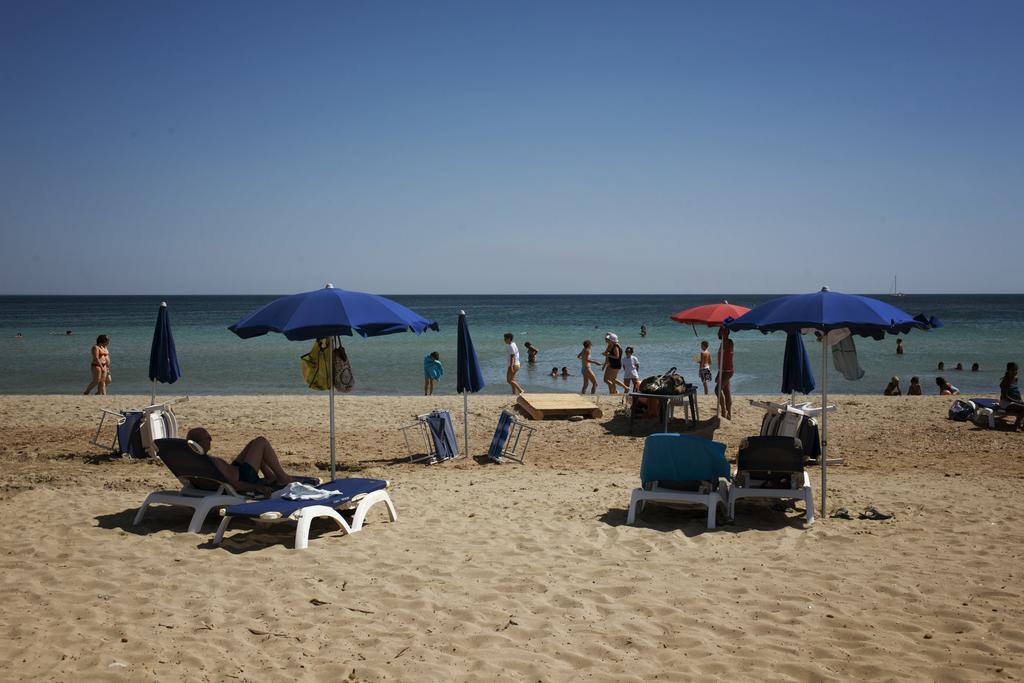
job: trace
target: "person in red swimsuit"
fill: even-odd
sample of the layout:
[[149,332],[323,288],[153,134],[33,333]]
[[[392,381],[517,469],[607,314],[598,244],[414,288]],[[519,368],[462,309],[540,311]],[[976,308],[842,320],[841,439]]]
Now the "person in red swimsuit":
[[719,354],[719,373],[716,379],[716,392],[719,396],[719,411],[721,416],[731,420],[732,399],[731,394],[731,378],[734,373],[733,359],[734,349],[734,343],[729,337],[729,331],[724,328],[719,328],[718,336],[721,341],[721,348]]

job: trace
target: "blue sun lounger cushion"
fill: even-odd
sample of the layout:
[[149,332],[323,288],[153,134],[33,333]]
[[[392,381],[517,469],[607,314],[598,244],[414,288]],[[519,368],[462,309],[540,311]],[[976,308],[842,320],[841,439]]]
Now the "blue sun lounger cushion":
[[638,513],[647,502],[700,504],[707,508],[707,529],[714,529],[718,505],[728,506],[731,469],[725,455],[726,445],[687,434],[660,433],[650,435],[645,441],[640,476],[643,485],[632,492],[627,515],[627,524],[634,524]]
[[[232,505],[220,511],[223,517],[214,539],[214,544],[220,543],[231,519],[237,517],[249,518],[263,522],[275,522],[296,521],[295,549],[307,548],[309,531],[312,520],[321,517],[329,518],[347,533],[354,533],[362,528],[367,513],[376,503],[384,503],[391,521],[397,520],[397,514],[387,491],[390,483],[386,480],[347,478],[326,483],[316,487],[324,490],[337,491],[338,495],[316,500],[291,500],[283,498],[276,498]],[[354,509],[352,523],[348,522],[338,511]]]

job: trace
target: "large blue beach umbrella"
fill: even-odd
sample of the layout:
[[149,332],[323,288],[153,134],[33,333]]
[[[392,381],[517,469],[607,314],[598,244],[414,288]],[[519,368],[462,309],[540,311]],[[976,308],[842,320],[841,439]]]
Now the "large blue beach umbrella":
[[151,405],[155,403],[156,382],[172,384],[181,376],[180,368],[176,354],[176,349],[169,318],[169,314],[166,302],[162,302],[159,309],[151,347],[149,370],[149,378],[152,382]]
[[407,308],[387,298],[373,294],[336,289],[329,282],[324,288],[282,297],[271,302],[244,317],[228,328],[243,339],[277,331],[293,342],[327,337],[330,341],[329,355],[331,364],[329,395],[331,480],[335,478],[336,471],[333,366],[334,336],[354,336],[369,337],[411,331],[418,335],[427,329],[439,330],[437,323],[429,321]]
[[881,340],[887,334],[904,334],[913,329],[928,329],[932,326],[929,322],[916,319],[894,306],[873,298],[831,291],[825,286],[819,292],[780,297],[761,304],[739,318],[726,321],[725,328],[732,330],[758,330],[765,334],[776,331],[795,332],[810,330],[821,333],[822,357],[821,470],[821,516],[826,516],[827,480],[827,412],[828,347],[831,343],[830,332],[849,330],[850,334]]
[[787,332],[787,339],[785,348],[783,368],[782,392],[791,394],[798,392],[808,394],[814,390],[816,386],[809,357],[800,332],[796,331]]
[[457,392],[463,394],[464,400],[464,453],[469,454],[468,429],[468,394],[477,392],[484,388],[485,384],[482,373],[468,327],[465,310],[460,310],[458,320],[457,343]]

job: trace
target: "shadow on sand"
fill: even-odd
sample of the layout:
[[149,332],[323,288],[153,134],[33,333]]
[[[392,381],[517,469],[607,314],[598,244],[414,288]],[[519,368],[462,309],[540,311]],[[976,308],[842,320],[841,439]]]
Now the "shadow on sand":
[[[745,500],[737,503],[736,519],[731,521],[726,518],[724,507],[719,507],[715,530],[707,530],[707,510],[702,506],[690,506],[682,505],[678,507],[649,502],[637,516],[636,526],[664,532],[681,532],[688,537],[694,537],[706,533],[740,533],[748,531],[776,531],[787,527],[800,530],[805,528],[803,510],[789,505],[787,501],[775,501]],[[612,527],[626,526],[627,508],[612,508],[598,518],[602,522]]]

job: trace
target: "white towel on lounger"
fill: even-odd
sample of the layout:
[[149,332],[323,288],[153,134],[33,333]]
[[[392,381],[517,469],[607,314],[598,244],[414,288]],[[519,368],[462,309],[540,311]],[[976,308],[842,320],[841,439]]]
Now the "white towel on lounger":
[[292,500],[317,500],[324,499],[341,493],[338,491],[331,491],[322,489],[299,482],[292,482],[283,488],[273,493],[271,498],[282,498]]

